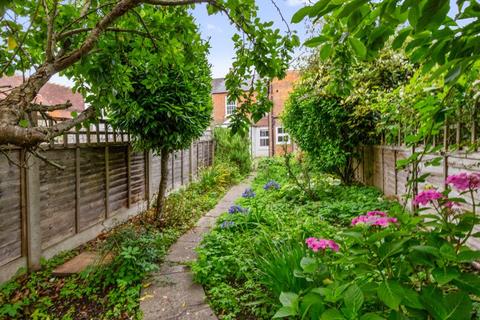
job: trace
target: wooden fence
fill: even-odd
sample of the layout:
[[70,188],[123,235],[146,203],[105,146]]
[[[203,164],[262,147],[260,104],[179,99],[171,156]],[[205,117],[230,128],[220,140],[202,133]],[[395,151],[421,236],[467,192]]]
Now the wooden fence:
[[[360,148],[361,159],[354,164],[356,169],[355,174],[356,180],[365,184],[374,186],[381,190],[386,196],[398,199],[400,202],[405,203],[405,197],[408,191],[407,182],[413,168],[408,168],[401,170],[397,169],[396,164],[398,160],[404,159],[410,156],[412,151],[403,146],[369,146]],[[461,172],[480,172],[480,152],[470,152],[462,151],[448,152],[444,151],[437,154],[429,154],[425,156],[419,167],[418,177],[428,172],[429,174],[424,183],[418,183],[418,190],[422,190],[428,185],[432,185],[443,190],[445,187],[445,180],[448,175],[455,174]],[[434,158],[439,156],[443,158],[439,166],[425,166],[425,163]],[[469,243],[475,248],[480,249],[480,241],[476,240]],[[409,205],[411,204],[408,200],[405,204]]]
[[[61,251],[71,249],[97,236],[101,231],[129,218],[144,209],[158,188],[160,177],[160,158],[150,152],[137,152],[131,149],[129,134],[117,132],[105,123],[101,122],[86,129],[74,130],[58,137],[48,145],[42,146],[45,150],[41,152],[49,160],[66,168],[62,170],[34,157],[27,159],[24,151],[13,149],[8,151],[8,158],[0,153],[0,282],[7,280],[21,267],[37,267],[41,256],[49,258]],[[169,191],[176,189],[194,179],[201,168],[213,164],[214,144],[210,133],[206,132],[202,138],[192,144],[190,148],[176,152],[169,157]],[[11,162],[27,163],[27,168],[16,165]]]

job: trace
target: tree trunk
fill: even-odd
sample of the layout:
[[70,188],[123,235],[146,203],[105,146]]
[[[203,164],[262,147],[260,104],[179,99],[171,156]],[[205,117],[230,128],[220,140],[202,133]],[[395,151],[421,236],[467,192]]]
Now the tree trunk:
[[168,171],[168,165],[169,153],[165,150],[161,150],[161,161],[160,165],[161,173],[161,177],[159,185],[159,189],[157,197],[157,202],[155,216],[157,222],[160,223],[163,217],[165,201],[165,197],[167,186],[169,172]]

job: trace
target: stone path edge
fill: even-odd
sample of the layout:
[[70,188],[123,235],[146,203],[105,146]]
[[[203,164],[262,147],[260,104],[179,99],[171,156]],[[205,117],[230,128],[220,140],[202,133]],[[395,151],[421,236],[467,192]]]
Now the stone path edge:
[[195,249],[201,241],[204,234],[210,231],[215,225],[217,218],[227,210],[251,183],[255,176],[251,175],[241,183],[232,187],[219,201],[215,207],[198,220],[194,228],[184,234],[171,246],[167,255],[159,270],[148,278],[145,282],[145,287],[142,291],[140,305],[144,320],[214,320],[218,319],[207,303],[205,293],[202,286],[193,282],[193,276],[187,264],[197,259]]

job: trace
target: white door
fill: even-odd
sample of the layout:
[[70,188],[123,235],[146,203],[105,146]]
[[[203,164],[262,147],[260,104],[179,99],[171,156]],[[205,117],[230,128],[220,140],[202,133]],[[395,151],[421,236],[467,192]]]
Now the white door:
[[269,136],[268,127],[255,127],[251,129],[253,129],[253,133],[254,141],[252,141],[252,145],[254,146],[253,151],[253,157],[264,157],[268,156],[269,152]]

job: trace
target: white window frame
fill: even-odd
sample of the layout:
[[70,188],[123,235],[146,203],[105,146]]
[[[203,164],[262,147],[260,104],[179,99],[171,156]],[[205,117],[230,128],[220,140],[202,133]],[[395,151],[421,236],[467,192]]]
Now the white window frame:
[[[229,101],[229,97],[227,95],[225,98],[225,113],[226,117],[228,117],[232,115],[235,111],[237,107],[237,101],[234,102],[234,104],[228,102],[232,102],[233,101]],[[229,107],[233,107],[233,109],[230,113],[229,111]]]
[[[277,145],[281,145],[290,143],[290,137],[288,133],[286,133],[283,127],[276,127],[276,143]],[[284,132],[279,132],[281,130]],[[285,137],[287,138],[285,142]]]
[[[268,127],[262,127],[258,128],[258,148],[263,149],[269,148],[270,140],[270,136]],[[261,144],[262,139],[264,142],[266,139],[267,143],[267,144],[263,146]],[[262,131],[265,132],[266,130],[266,136],[262,136]]]

